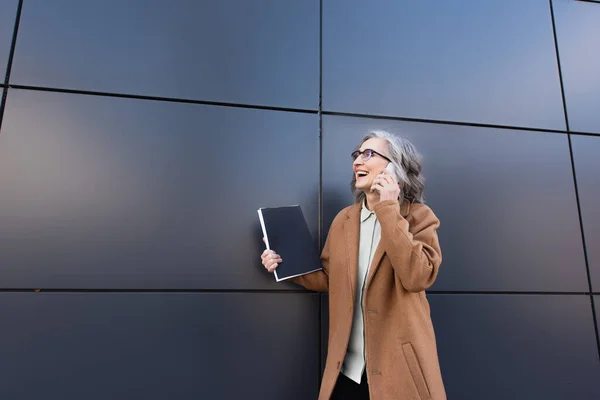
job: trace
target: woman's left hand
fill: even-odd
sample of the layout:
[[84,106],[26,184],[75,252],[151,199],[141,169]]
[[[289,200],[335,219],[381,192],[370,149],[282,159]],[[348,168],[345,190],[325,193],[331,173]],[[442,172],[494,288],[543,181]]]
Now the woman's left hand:
[[385,169],[379,174],[375,177],[373,185],[371,187],[371,191],[377,191],[380,195],[379,201],[392,200],[397,200],[400,194],[400,188],[398,183],[390,172]]

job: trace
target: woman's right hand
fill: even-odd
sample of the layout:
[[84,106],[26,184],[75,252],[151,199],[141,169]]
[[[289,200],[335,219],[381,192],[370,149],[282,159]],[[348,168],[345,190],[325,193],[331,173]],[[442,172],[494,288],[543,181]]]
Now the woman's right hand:
[[[264,250],[261,256],[262,264],[266,268],[268,272],[272,273],[278,266],[282,261],[281,256],[276,253],[272,250]],[[263,240],[264,242],[264,237]]]

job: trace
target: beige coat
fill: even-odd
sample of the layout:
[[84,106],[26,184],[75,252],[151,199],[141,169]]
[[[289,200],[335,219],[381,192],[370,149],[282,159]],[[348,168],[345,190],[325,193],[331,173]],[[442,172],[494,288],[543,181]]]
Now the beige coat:
[[[439,226],[439,220],[427,205],[403,203],[401,208],[396,200],[381,201],[374,209],[381,226],[381,239],[374,256],[366,282],[364,300],[364,314],[366,366],[371,400],[445,400],[446,396],[438,361],[435,336],[425,292],[435,281],[441,261],[441,254],[436,231]],[[360,216],[361,205],[357,203],[342,210],[333,221],[321,257],[323,270],[294,279],[294,281],[310,290],[329,292],[329,312],[330,320],[328,354],[320,391],[319,400],[329,399],[335,385],[348,346],[353,318],[354,299],[357,280]]]

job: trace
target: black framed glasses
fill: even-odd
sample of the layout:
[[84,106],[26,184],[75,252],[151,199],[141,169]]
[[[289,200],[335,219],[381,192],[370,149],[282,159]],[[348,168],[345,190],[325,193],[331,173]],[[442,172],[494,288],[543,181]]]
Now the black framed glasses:
[[360,156],[361,156],[364,162],[368,161],[374,154],[379,156],[388,161],[388,162],[392,162],[389,158],[374,150],[370,149],[366,149],[362,151],[357,150],[351,153],[352,160],[354,161]]

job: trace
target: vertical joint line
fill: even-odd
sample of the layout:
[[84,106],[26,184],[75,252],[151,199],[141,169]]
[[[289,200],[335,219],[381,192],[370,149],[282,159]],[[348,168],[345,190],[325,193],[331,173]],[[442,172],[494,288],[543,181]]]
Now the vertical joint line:
[[[323,146],[322,123],[322,43],[323,21],[323,1],[319,1],[319,70],[318,118],[318,126],[319,170],[318,203],[318,246],[321,250],[323,234],[323,183],[322,150]],[[322,331],[323,327],[322,320],[323,314],[322,309],[323,299],[323,295],[319,293],[319,298],[318,305],[319,309],[318,314],[318,328],[319,332],[318,339],[318,362],[317,381],[320,387],[322,364],[322,355],[323,347],[322,338],[323,336]]]
[[563,106],[563,110],[565,119],[566,128],[567,132],[570,131],[569,121],[568,117],[564,85],[562,73],[562,69],[560,59],[559,49],[558,45],[556,28],[555,19],[552,0],[548,0],[550,9],[551,19],[555,50],[560,87]]
[[573,179],[575,193],[576,199],[577,211],[579,220],[580,228],[580,232],[586,269],[587,276],[588,282],[589,295],[593,294],[591,280],[591,276],[587,251],[587,247],[583,223],[578,185],[576,170],[574,159],[572,140],[571,134],[569,132],[567,136]]
[[574,187],[580,228],[580,232],[582,243],[590,298],[592,315],[596,339],[599,360],[600,358],[600,336],[593,295],[591,280],[591,276],[583,223],[576,171],[575,165],[570,127],[568,116],[562,71],[557,36],[554,11],[553,8],[553,0],[548,0],[549,2],[556,57],[563,105],[567,134],[568,144],[572,170]]
[[586,242],[582,216],[578,186],[576,171],[575,167],[572,143],[571,135],[569,132],[567,136],[569,148],[573,178],[579,222],[580,226],[580,233],[582,242],[585,266],[588,283],[589,293],[591,304],[591,308],[594,325],[596,339],[598,346],[598,356],[600,361],[600,333],[598,327],[598,323],[596,315],[595,304],[593,298],[593,294],[590,268]]
[[591,307],[593,318],[595,333],[598,345],[598,356],[600,360],[600,336],[598,326],[598,321],[596,315],[595,303],[594,299],[594,295],[590,292],[590,297]]
[[9,57],[6,69],[6,73],[4,82],[5,86],[8,86],[10,77],[15,50],[18,32],[19,27],[20,23],[22,8],[23,4],[23,0],[19,0],[19,1],[15,18],[15,21],[12,38],[10,50]]
[[8,61],[6,67],[6,72],[4,80],[4,86],[0,103],[0,129],[2,126],[3,117],[7,99],[9,82],[10,82],[10,77],[15,50],[22,9],[23,4],[23,0],[19,0],[17,7],[17,11],[15,16],[15,20],[11,44]]
[[7,97],[8,89],[7,87],[3,87],[0,99],[0,130],[1,130],[4,112]]
[[319,153],[318,157],[319,165],[319,176],[318,199],[318,242],[319,250],[321,247],[323,233],[322,230],[322,203],[323,205],[322,196],[323,192],[322,187],[322,170],[323,172],[322,163],[322,0],[319,0],[319,51],[318,72],[319,76],[318,111],[318,145]]

